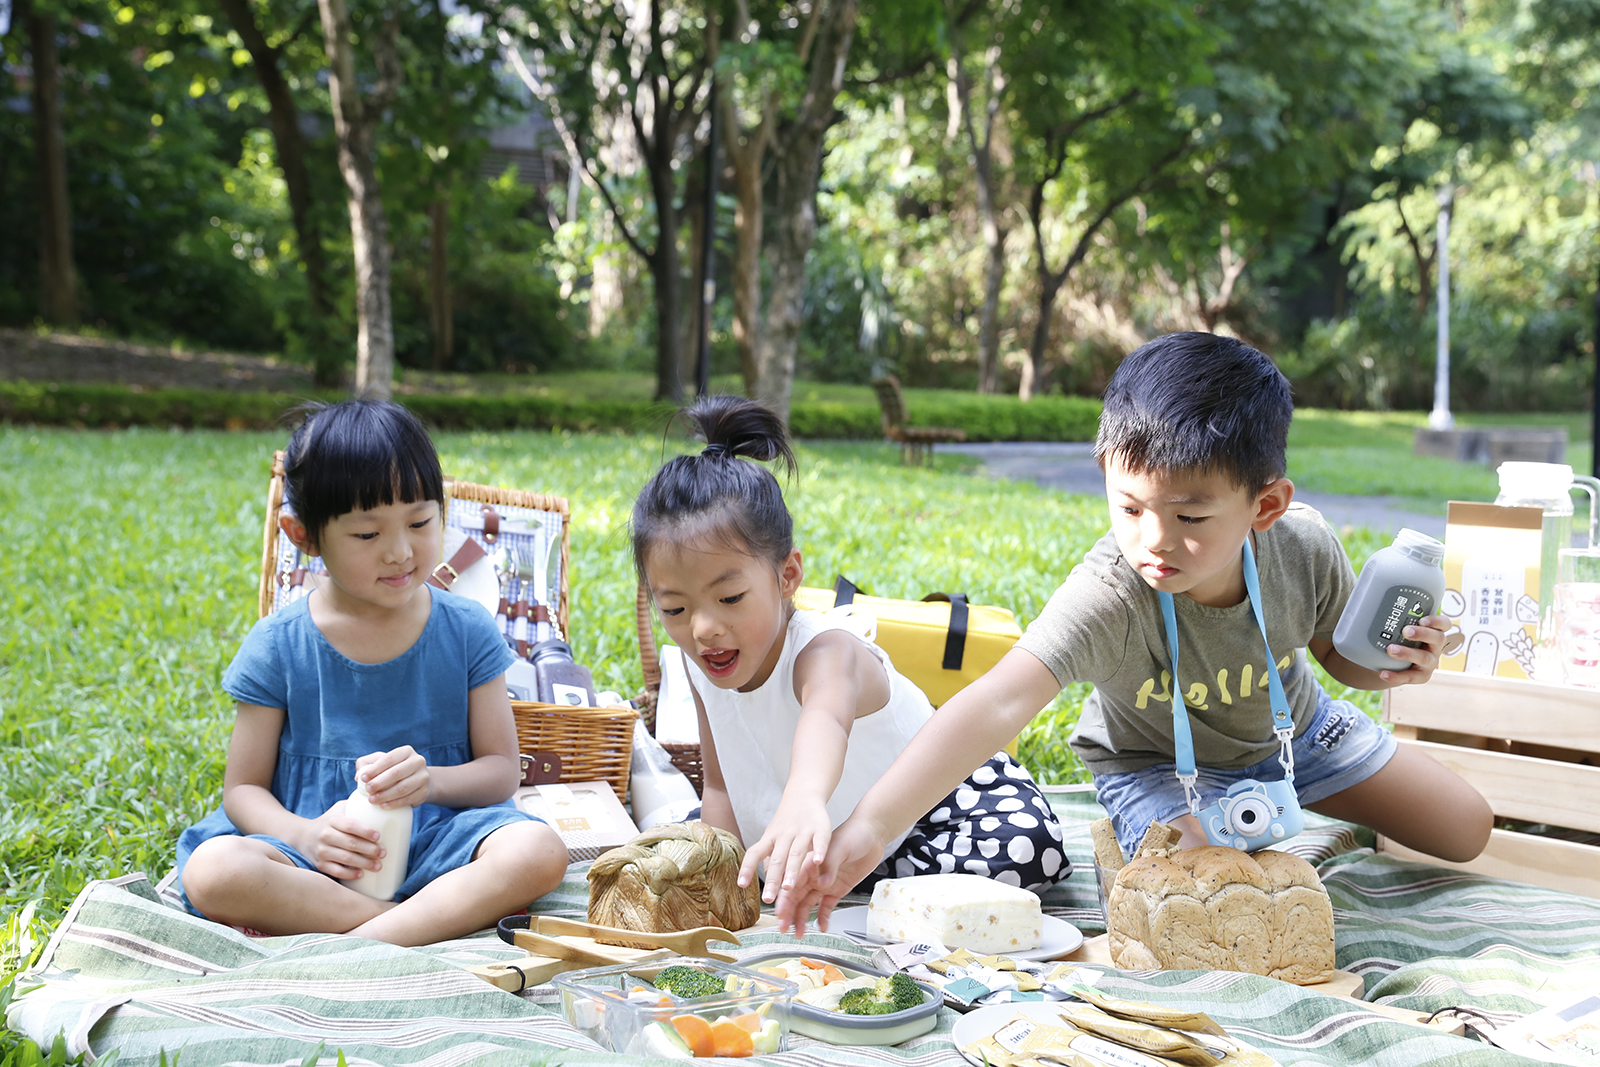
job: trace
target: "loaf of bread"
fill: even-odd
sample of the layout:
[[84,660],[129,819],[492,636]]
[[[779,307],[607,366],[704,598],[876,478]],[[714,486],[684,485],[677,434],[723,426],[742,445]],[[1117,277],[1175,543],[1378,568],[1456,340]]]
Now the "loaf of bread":
[[760,918],[759,890],[755,881],[741,889],[736,881],[744,851],[734,834],[701,822],[663,824],[645,831],[627,844],[604,853],[590,866],[588,920],[593,924],[642,932],[672,932],[714,925],[734,932],[754,925]]
[[950,873],[881,880],[875,886],[868,909],[867,933],[892,943],[937,940],[949,948],[965,948],[977,954],[1006,953],[1036,949],[1042,941],[1042,913],[1038,896],[1030,891],[976,875]]
[[1209,846],[1133,860],[1119,872],[1109,898],[1109,948],[1114,965],[1125,970],[1185,969],[1245,971],[1305,986],[1329,980],[1335,968],[1333,915],[1329,898],[1312,866],[1291,854],[1269,850],[1249,854],[1229,847]]

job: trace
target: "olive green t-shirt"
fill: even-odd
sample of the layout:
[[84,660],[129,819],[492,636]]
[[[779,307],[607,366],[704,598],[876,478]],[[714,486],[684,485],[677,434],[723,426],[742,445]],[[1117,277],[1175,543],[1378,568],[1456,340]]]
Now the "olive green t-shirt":
[[[1069,574],[1018,643],[1051,670],[1059,683],[1090,682],[1094,686],[1069,742],[1092,773],[1123,773],[1174,760],[1170,664],[1158,597],[1122,556],[1111,533],[1107,533]],[[1248,599],[1226,608],[1207,607],[1179,594],[1173,598],[1180,645],[1180,672],[1198,766],[1229,770],[1245,768],[1273,754],[1279,747],[1272,730],[1265,648]],[[1342,545],[1320,514],[1304,504],[1293,504],[1281,519],[1254,539],[1264,616],[1298,736],[1317,705],[1318,687],[1304,649],[1312,637],[1329,640],[1356,580]]]

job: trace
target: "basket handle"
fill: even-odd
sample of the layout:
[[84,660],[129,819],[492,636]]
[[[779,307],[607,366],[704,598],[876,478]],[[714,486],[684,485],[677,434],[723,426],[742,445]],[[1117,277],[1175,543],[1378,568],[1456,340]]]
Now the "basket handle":
[[654,736],[656,707],[661,681],[661,672],[653,632],[649,591],[645,583],[641,581],[638,585],[636,597],[636,626],[645,685],[645,690],[638,702],[641,715],[648,731]]

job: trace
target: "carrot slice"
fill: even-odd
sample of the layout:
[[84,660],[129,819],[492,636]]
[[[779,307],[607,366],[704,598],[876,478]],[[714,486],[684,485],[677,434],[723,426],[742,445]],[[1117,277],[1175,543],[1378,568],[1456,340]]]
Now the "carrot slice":
[[823,968],[823,976],[826,983],[846,980],[844,973],[838,968],[830,964],[825,964]]
[[672,1017],[671,1022],[696,1058],[717,1056],[712,1024],[697,1016],[685,1014]]
[[724,1057],[747,1057],[753,1055],[753,1043],[752,1032],[736,1022],[724,1018],[710,1025],[709,1029],[713,1043],[714,1055]]
[[757,1012],[749,1012],[740,1015],[731,1017],[730,1021],[753,1033],[758,1032],[763,1028],[763,1018]]
[[807,967],[813,969],[823,969],[828,965],[820,961],[814,960],[804,957],[800,957],[798,962]]

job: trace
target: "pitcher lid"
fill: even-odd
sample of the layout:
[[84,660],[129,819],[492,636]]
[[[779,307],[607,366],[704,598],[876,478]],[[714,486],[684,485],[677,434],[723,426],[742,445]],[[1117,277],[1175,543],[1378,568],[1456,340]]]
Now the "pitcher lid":
[[1497,468],[1500,490],[1504,492],[1514,492],[1518,497],[1539,499],[1565,497],[1572,485],[1574,473],[1571,465],[1525,461],[1505,461]]

